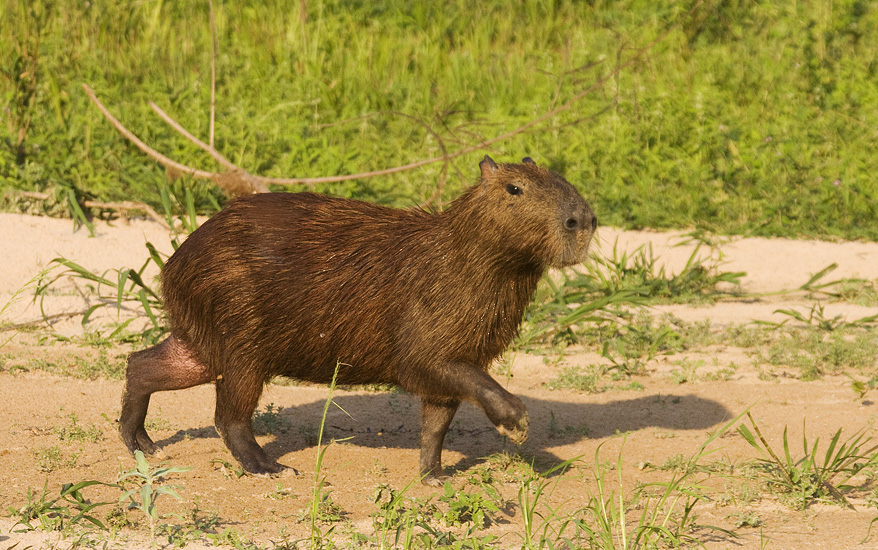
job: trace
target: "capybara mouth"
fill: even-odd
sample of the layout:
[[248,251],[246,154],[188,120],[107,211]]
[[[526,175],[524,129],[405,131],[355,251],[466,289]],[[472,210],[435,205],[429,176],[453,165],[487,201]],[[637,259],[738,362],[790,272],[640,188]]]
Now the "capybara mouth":
[[593,236],[591,233],[583,246],[578,243],[568,246],[550,265],[550,267],[557,268],[561,268],[568,267],[580,264],[587,260],[591,241]]

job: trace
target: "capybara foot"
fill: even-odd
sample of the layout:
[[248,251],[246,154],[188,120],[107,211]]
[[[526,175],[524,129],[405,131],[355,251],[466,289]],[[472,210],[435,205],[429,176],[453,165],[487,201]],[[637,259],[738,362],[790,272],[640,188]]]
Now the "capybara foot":
[[518,419],[517,423],[511,426],[502,425],[498,426],[498,431],[503,435],[509,438],[511,442],[517,445],[523,444],[526,440],[528,436],[529,417],[526,412]]
[[135,431],[133,437],[120,431],[120,435],[124,443],[132,455],[139,450],[148,456],[156,456],[160,458],[164,458],[165,454],[159,446],[154,443],[147,433],[145,429],[141,428]]
[[441,487],[444,485],[448,478],[447,476],[437,475],[431,473],[424,476],[421,480],[421,484],[432,487]]
[[[266,459],[252,459],[254,460],[239,461],[243,469],[250,474],[257,475],[274,476],[288,470],[287,467],[277,462]],[[292,470],[295,474],[299,473],[293,469]]]

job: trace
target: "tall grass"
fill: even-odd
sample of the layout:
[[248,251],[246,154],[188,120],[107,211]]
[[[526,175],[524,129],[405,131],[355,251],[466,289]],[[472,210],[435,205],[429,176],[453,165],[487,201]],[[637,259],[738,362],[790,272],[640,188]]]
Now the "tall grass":
[[[548,123],[496,145],[491,152],[505,161],[529,155],[560,170],[589,197],[603,222],[631,227],[691,226],[722,232],[767,235],[812,235],[878,239],[875,138],[878,134],[878,90],[874,86],[878,40],[878,5],[861,0],[752,2],[717,0],[676,2],[636,0],[609,3],[535,0],[512,5],[496,0],[433,2],[376,1],[258,2],[246,1],[218,3],[217,148],[251,172],[277,176],[335,175],[399,165],[507,131],[559,105],[671,27],[671,33],[637,63]],[[25,190],[63,186],[106,199],[132,198],[158,205],[158,191],[166,181],[164,171],[127,144],[88,102],[79,85],[88,81],[123,122],[159,150],[189,164],[212,168],[212,162],[157,119],[145,103],[152,98],[199,137],[208,134],[210,43],[207,2],[149,2],[121,3],[30,0],[0,0],[4,23],[0,27],[0,86],[6,122],[0,126],[0,177],[6,185]],[[444,168],[436,165],[394,176],[318,186],[321,191],[409,206],[429,198]],[[444,192],[450,199],[472,178],[479,151],[457,159]],[[222,198],[210,185],[181,182],[194,188],[198,209],[210,212]]]

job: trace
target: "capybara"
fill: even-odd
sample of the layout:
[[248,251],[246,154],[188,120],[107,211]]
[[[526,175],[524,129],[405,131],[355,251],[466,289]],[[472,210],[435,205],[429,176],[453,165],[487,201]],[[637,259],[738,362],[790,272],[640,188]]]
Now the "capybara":
[[315,383],[330,383],[338,363],[338,384],[394,384],[421,398],[420,472],[426,484],[440,483],[442,444],[451,421],[462,400],[477,404],[500,432],[519,444],[527,438],[528,418],[523,401],[507,391],[488,374],[489,367],[516,335],[525,308],[546,268],[572,265],[584,261],[597,221],[588,204],[567,180],[525,158],[521,164],[498,164],[485,155],[480,180],[439,214],[416,208],[405,210],[307,192],[257,194],[234,200],[190,235],[162,268],[162,292],[171,335],[160,344],[129,356],[119,430],[128,450],[153,453],[159,450],[143,428],[151,393],[186,388],[210,382],[216,385],[215,427],[236,460],[248,473],[275,473],[284,469],[255,442],[251,420],[265,384],[276,374]]

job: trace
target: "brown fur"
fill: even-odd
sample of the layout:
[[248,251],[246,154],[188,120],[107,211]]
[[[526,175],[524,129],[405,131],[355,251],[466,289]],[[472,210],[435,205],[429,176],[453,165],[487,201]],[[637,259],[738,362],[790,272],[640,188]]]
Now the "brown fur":
[[157,347],[133,354],[129,361],[121,424],[122,437],[130,450],[157,451],[142,426],[151,392],[217,382],[217,427],[236,459],[250,472],[271,473],[282,468],[264,454],[253,437],[250,422],[264,384],[276,374],[323,384],[331,381],[337,362],[339,384],[393,383],[422,398],[421,470],[431,484],[441,472],[440,454],[445,432],[461,400],[477,402],[501,431],[522,442],[527,434],[527,414],[521,401],[504,390],[486,373],[491,363],[515,337],[524,310],[546,267],[569,265],[583,260],[595,226],[594,216],[582,197],[561,177],[532,163],[496,165],[488,156],[481,162],[482,180],[437,215],[417,209],[399,210],[364,202],[308,193],[255,195],[234,201],[191,235],[167,263],[161,275],[166,312],[171,325],[171,337]]

